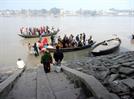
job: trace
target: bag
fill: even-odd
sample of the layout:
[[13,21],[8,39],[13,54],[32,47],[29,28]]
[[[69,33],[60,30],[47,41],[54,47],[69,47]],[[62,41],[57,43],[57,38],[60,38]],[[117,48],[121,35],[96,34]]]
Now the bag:
[[56,65],[55,70],[57,73],[61,72],[61,66],[57,66]]

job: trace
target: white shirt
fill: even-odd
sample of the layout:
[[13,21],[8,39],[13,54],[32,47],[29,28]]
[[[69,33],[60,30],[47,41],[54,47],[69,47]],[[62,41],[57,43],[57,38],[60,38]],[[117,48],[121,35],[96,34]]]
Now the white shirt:
[[17,63],[18,68],[24,68],[25,64],[23,60],[18,60]]

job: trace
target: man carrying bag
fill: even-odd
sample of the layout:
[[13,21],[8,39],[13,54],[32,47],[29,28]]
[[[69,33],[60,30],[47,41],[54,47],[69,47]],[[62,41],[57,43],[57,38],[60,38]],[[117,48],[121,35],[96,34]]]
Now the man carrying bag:
[[61,66],[61,62],[64,56],[63,52],[59,49],[59,46],[56,46],[56,50],[53,55],[54,59],[56,63],[55,65],[57,65],[56,70],[58,72],[60,72],[61,69],[60,64]]

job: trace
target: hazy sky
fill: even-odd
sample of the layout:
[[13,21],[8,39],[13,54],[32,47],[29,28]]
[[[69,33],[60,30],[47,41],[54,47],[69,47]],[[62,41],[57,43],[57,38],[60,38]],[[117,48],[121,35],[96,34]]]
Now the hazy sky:
[[66,9],[64,10],[78,10],[79,8],[86,9],[101,10],[101,9],[103,10],[111,8],[124,9],[134,9],[134,0],[0,0],[0,9],[23,9],[21,8],[26,9],[42,9],[42,8],[46,9],[50,10],[49,9],[54,7]]

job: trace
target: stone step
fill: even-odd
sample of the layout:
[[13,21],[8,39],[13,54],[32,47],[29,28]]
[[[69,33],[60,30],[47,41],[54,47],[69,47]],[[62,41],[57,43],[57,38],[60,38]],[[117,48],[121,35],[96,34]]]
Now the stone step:
[[[90,89],[89,90],[95,98],[100,99],[115,99],[109,91],[95,78],[93,76],[85,74],[85,73],[80,72],[73,69],[71,69],[65,66],[62,66],[63,71],[67,73],[65,74],[69,74],[67,75],[72,77],[75,76],[75,78],[79,79],[84,84],[86,89]],[[116,99],[119,99],[119,97],[115,95],[113,96],[116,96]]]
[[9,93],[13,86],[15,82],[19,77],[19,75],[20,77],[23,72],[24,72],[25,68],[21,69],[17,69],[16,72],[15,70],[13,74],[9,76],[6,80],[0,83],[0,99],[2,98],[3,99],[3,97],[7,96],[8,92]]
[[5,99],[86,99],[86,97],[83,92],[81,88],[74,88],[74,84],[69,81],[66,76],[63,72],[58,73],[53,71],[49,73],[46,74],[44,71],[43,67],[40,66],[38,69],[30,70],[26,70],[22,75],[16,82],[13,88],[9,93]]
[[31,70],[33,71],[25,71],[19,79],[18,79],[13,88],[10,92],[6,98],[7,99],[36,99],[36,72],[37,74],[36,70]]
[[78,97],[79,93],[79,89],[75,89],[73,84],[69,84],[71,83],[66,79],[66,75],[65,74],[61,72],[62,73],[57,73],[53,71],[49,73],[46,74],[45,72],[44,74],[43,67],[41,67],[38,69],[37,76],[37,99],[76,99]]
[[44,69],[40,67],[37,71],[37,99],[55,99],[55,97],[52,90],[50,86],[50,84],[46,75],[43,70]]

